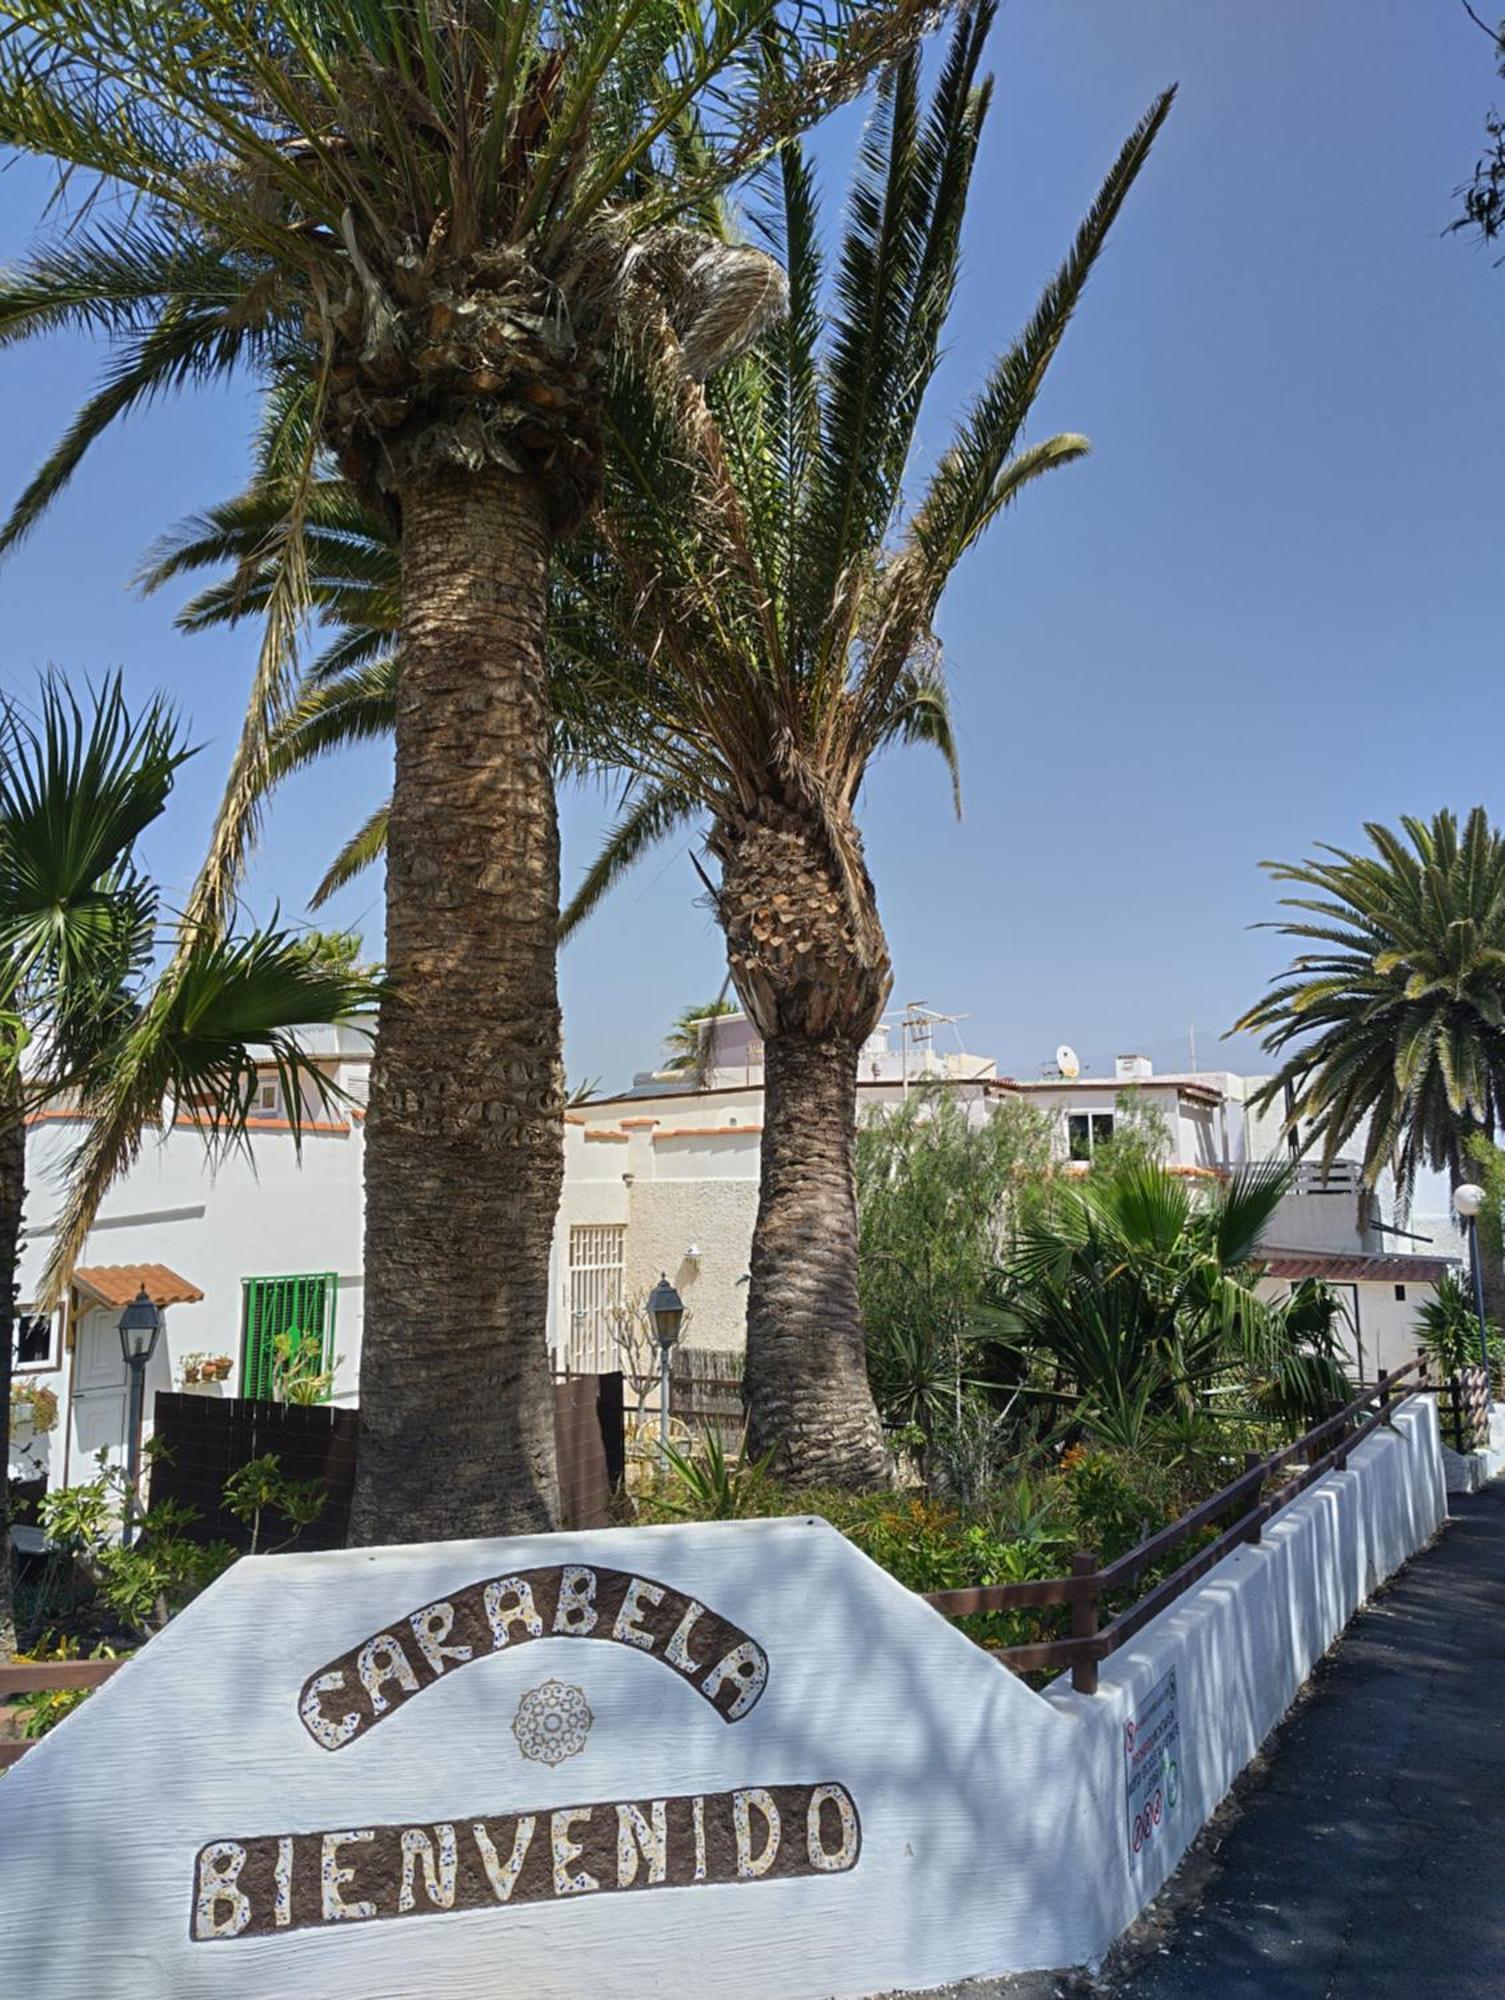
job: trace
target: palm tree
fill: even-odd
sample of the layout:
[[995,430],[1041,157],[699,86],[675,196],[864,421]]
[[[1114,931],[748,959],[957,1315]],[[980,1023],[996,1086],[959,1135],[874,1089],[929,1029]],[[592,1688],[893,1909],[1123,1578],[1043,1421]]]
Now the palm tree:
[[[376,998],[372,981],[354,970],[325,963],[306,941],[278,931],[196,940],[174,981],[153,981],[148,970],[158,942],[160,894],[133,859],[137,841],[162,812],[186,751],[171,713],[158,702],[133,720],[116,681],[105,684],[86,710],[53,680],[43,684],[35,720],[12,701],[0,713],[0,1421],[8,1427],[15,1271],[26,1190],[25,1119],[37,1105],[66,1093],[92,1118],[73,1162],[41,1303],[49,1304],[66,1282],[103,1193],[138,1150],[143,1130],[189,1106],[212,1146],[241,1141],[255,1090],[258,1048],[277,1065],[296,1139],[304,1101],[323,1102],[332,1087],[301,1049],[296,1026],[334,1021]],[[5,1480],[0,1476],[0,1653],[14,1650]]]
[[1377,822],[1365,825],[1372,852],[1358,854],[1326,846],[1305,863],[1263,863],[1275,880],[1298,888],[1282,906],[1305,914],[1267,926],[1304,947],[1235,1029],[1262,1034],[1264,1048],[1285,1058],[1255,1102],[1286,1102],[1288,1127],[1328,1165],[1346,1143],[1361,1136],[1364,1179],[1373,1187],[1387,1168],[1393,1169],[1403,1208],[1423,1164],[1467,1179],[1470,1136],[1493,1137],[1505,1106],[1505,842],[1482,806],[1472,809],[1461,830],[1453,812],[1442,810],[1429,822],[1407,816],[1399,833]]
[[807,1483],[876,1484],[887,1478],[887,1458],[865,1367],[853,1170],[857,1059],[888,998],[892,972],[856,814],[869,762],[894,742],[929,742],[955,763],[933,617],[956,563],[1030,482],[1088,449],[1075,434],[1021,444],[1024,425],[1094,263],[1170,105],[1163,97],[1130,136],[1033,318],[996,364],[912,502],[905,485],[955,286],[967,194],[991,91],[978,72],[994,9],[984,3],[960,19],[927,106],[913,56],[889,71],[863,147],[835,260],[832,316],[824,324],[822,235],[811,168],[798,146],[784,149],[765,227],[791,282],[789,315],[747,358],[703,389],[671,365],[644,372],[609,408],[615,471],[597,529],[606,555],[593,572],[576,565],[574,602],[556,630],[561,655],[593,658],[610,631],[629,710],[613,761],[639,774],[639,791],[565,917],[577,920],[644,847],[685,822],[703,822],[733,982],[766,1052],[760,1198],[750,1262],[746,1388],[753,1451],[777,1448],[785,1472]]
[[664,1041],[665,1060],[663,1065],[664,1071],[693,1076],[699,1089],[706,1087],[713,1044],[714,1021],[734,1014],[737,1010],[722,994],[712,1002],[686,1008],[677,1018]]
[[[854,810],[869,761],[894,741],[931,742],[955,765],[933,616],[954,566],[1028,483],[1088,450],[1076,434],[1020,445],[1026,420],[1098,255],[1170,107],[1164,95],[1130,135],[1031,321],[999,359],[912,506],[903,488],[954,291],[967,194],[991,89],[977,74],[994,7],[984,3],[961,17],[928,109],[922,105],[918,56],[903,55],[884,77],[836,261],[834,316],[823,321],[824,267],[813,173],[799,145],[786,145],[771,178],[764,232],[789,274],[789,314],[743,358],[702,388],[672,341],[639,345],[617,373],[605,405],[608,476],[592,532],[560,551],[548,635],[555,688],[581,675],[590,689],[575,745],[581,760],[632,774],[629,807],[562,920],[568,932],[646,848],[688,824],[708,823],[707,852],[721,872],[712,889],[739,998],[766,1044],[762,1178],[748,1301],[748,1390],[755,1451],[778,1445],[785,1471],[810,1483],[874,1483],[888,1466],[864,1365],[852,1168],[857,1052],[882,1013],[892,975]],[[354,618],[309,679],[277,753],[289,763],[380,726],[392,584],[359,531],[324,543],[321,600],[333,624]],[[189,525],[158,554],[153,579],[230,557],[238,569],[190,606],[189,622],[220,620],[269,583],[261,540],[283,501],[254,491]],[[324,893],[381,851],[380,808],[329,871]],[[329,492],[331,523],[349,502]]]
[[0,545],[24,534],[112,418],[163,391],[246,368],[275,376],[299,401],[306,441],[282,529],[250,711],[185,935],[221,927],[289,688],[291,644],[308,599],[305,511],[318,450],[332,455],[364,507],[386,518],[400,548],[402,630],[387,882],[386,997],[369,1106],[361,1446],[351,1532],[357,1542],[552,1527],[557,1509],[545,1327],[549,1241],[562,1170],[562,1077],[555,967],[558,862],[544,642],[550,550],[588,514],[601,481],[603,380],[614,345],[668,339],[698,376],[724,361],[780,308],[783,284],[766,256],[713,243],[697,226],[708,204],[787,133],[817,119],[923,24],[921,0],[868,5],[757,0],[707,11],[619,0],[564,11],[539,0],[442,0],[416,8],[375,0],[274,0],[253,10],[215,0],[185,12],[144,0],[0,0],[0,143],[57,162],[61,190],[96,183],[81,212],[59,200],[55,234],[0,286],[0,334],[10,340],[72,326],[105,331],[117,344],[106,379],[19,500]]

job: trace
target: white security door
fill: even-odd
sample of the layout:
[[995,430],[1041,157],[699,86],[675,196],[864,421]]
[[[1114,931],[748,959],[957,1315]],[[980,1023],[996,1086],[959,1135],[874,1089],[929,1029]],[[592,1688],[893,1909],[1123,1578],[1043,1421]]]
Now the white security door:
[[570,1316],[564,1358],[567,1370],[583,1373],[611,1372],[621,1366],[617,1332],[623,1299],[625,1225],[576,1225],[570,1229]]
[[102,1449],[112,1465],[124,1467],[127,1412],[127,1379],[118,1330],[119,1313],[96,1307],[79,1315],[73,1363],[72,1418],[73,1425],[72,1456],[75,1477],[85,1480],[93,1476],[93,1460]]

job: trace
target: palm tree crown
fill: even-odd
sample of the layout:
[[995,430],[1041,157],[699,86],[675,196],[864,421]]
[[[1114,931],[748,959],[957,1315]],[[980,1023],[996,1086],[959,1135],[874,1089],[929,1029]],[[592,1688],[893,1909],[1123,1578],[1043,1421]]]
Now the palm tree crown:
[[599,388],[614,336],[644,316],[667,318],[697,372],[710,370],[780,307],[782,282],[766,256],[710,242],[694,225],[708,200],[752,166],[781,134],[814,122],[923,22],[917,0],[788,8],[782,0],[748,0],[710,13],[660,0],[563,11],[541,0],[408,7],[381,0],[278,0],[254,11],[215,0],[189,13],[155,0],[0,0],[0,142],[95,180],[109,214],[91,204],[0,284],[0,340],[13,341],[72,325],[108,334],[115,350],[103,382],[23,493],[0,534],[0,552],[30,529],[110,422],[160,392],[248,367],[292,385],[303,445],[292,499],[280,522],[263,660],[214,858],[201,886],[204,914],[219,915],[264,771],[269,722],[280,707],[293,627],[308,598],[303,522],[315,448],[329,448],[365,504],[397,518],[404,480],[434,466],[522,471],[541,488],[555,529],[573,526],[601,479]]
[[1273,878],[1301,892],[1283,899],[1285,907],[1305,914],[1269,926],[1306,947],[1235,1026],[1264,1036],[1264,1047],[1286,1057],[1261,1096],[1265,1104],[1289,1094],[1289,1120],[1328,1163],[1362,1129],[1364,1173],[1371,1184],[1390,1166],[1405,1199],[1422,1164],[1461,1174],[1470,1133],[1494,1134],[1505,1106],[1505,842],[1481,805],[1462,824],[1446,809],[1427,821],[1407,816],[1398,831],[1377,823],[1366,824],[1370,853],[1327,848],[1300,864],[1265,863]]
[[713,1042],[713,1028],[715,1020],[734,1014],[737,1010],[722,994],[713,1001],[687,1007],[677,1017],[664,1042],[665,1060],[662,1067],[668,1072],[694,1074],[698,1082],[703,1082],[707,1073]]

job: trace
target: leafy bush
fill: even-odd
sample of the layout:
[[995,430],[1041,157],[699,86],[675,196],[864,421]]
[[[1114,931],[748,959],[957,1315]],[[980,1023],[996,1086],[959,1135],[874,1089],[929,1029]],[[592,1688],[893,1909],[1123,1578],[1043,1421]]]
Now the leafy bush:
[[959,1481],[965,1492],[975,1483],[978,1408],[986,1409],[987,1383],[978,1372],[982,1354],[975,1327],[976,1306],[1010,1228],[1045,1199],[1051,1144],[1049,1117],[1017,1099],[990,1108],[977,1123],[952,1090],[919,1088],[897,1107],[881,1109],[864,1122],[857,1135],[855,1165],[859,1218],[859,1268],[870,1377],[881,1414],[889,1427],[913,1430],[925,1475]]
[[[18,1732],[22,1740],[36,1740],[47,1733],[83,1702],[92,1690],[86,1688],[36,1690],[17,1699],[14,1705],[20,1716]],[[57,1636],[48,1633],[27,1653],[18,1656],[18,1661],[34,1663],[75,1660],[84,1657],[79,1643],[66,1635]],[[99,1645],[87,1656],[92,1659],[116,1658],[120,1655],[111,1646]]]
[[119,1527],[125,1499],[125,1477],[119,1468],[108,1466],[102,1455],[95,1479],[48,1493],[40,1504],[40,1520],[57,1556],[79,1566],[103,1605],[124,1630],[143,1639],[162,1626],[234,1560],[237,1552],[226,1542],[202,1544],[188,1540],[185,1531],[197,1517],[195,1510],[165,1501],[137,1516],[137,1535],[129,1547],[120,1546]]
[[[924,1593],[1042,1579],[1067,1573],[1074,1551],[1091,1548],[1104,1564],[1112,1561],[1226,1483],[1240,1467],[1199,1433],[1196,1452],[1180,1453],[1170,1444],[1151,1462],[1097,1447],[1075,1446],[1058,1461],[1041,1461],[992,1482],[968,1504],[918,1493],[853,1494],[835,1490],[786,1488],[760,1466],[744,1467],[747,1483],[737,1490],[734,1516],[720,1478],[709,1475],[705,1456],[672,1455],[670,1475],[637,1500],[633,1516],[638,1522],[808,1515],[821,1516],[908,1588]],[[959,1621],[961,1629],[984,1646],[1007,1647],[1062,1636],[1069,1614],[1053,1607],[985,1614]],[[1214,1531],[1209,1529],[1146,1573],[1149,1583],[1187,1559]],[[674,1463],[681,1458],[698,1470],[686,1477]]]
[[[272,1553],[292,1540],[301,1529],[315,1521],[327,1503],[328,1491],[322,1479],[290,1480],[282,1471],[279,1455],[271,1453],[247,1462],[224,1481],[223,1494],[227,1510],[251,1530],[251,1553]],[[266,1552],[259,1547],[263,1514],[279,1515],[292,1532]]]

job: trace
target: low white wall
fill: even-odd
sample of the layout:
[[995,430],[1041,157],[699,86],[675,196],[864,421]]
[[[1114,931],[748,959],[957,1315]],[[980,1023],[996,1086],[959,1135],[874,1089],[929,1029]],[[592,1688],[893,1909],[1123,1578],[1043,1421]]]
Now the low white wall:
[[[1261,1544],[1239,1549],[1103,1665],[1098,1695],[1076,1696],[1065,1678],[1049,1690],[1047,1699],[1082,1730],[1079,1754],[1092,1774],[1093,1825],[1083,1829],[1083,1863],[1100,1889],[1092,1936],[1072,1953],[1072,1960],[1094,1962],[1162,1887],[1192,1841],[1290,1705],[1314,1665],[1373,1591],[1440,1530],[1447,1515],[1435,1400],[1417,1397],[1399,1409],[1393,1431],[1378,1430],[1354,1452],[1345,1471],[1330,1473],[1267,1526]],[[1136,1857],[1127,1835],[1124,1727],[1164,1676],[1176,1672],[1180,1735],[1181,1802]],[[1034,1969],[1047,1961],[1033,1956],[1010,1960],[1011,1969]]]
[[[1262,1546],[1239,1550],[1105,1665],[1099,1695],[1036,1694],[822,1521],[793,1519],[608,1530],[585,1534],[243,1559],[18,1764],[0,1789],[0,1989],[33,2000],[378,2000],[423,1992],[464,2000],[653,1994],[662,2000],[825,2000],[1096,1960],[1152,1896],[1363,1598],[1431,1536],[1445,1518],[1434,1408],[1418,1399],[1269,1526]],[[1149,1841],[1133,1852],[1124,1727],[1175,1673],[1178,1780]],[[398,1831],[415,1850],[458,1839],[468,1859],[464,1898],[402,1880],[394,1858]],[[567,1752],[546,1757],[518,1726],[553,1678],[586,1706]],[[609,1838],[628,1801],[640,1818],[665,1809],[671,1873],[642,1876],[637,1848]],[[751,1807],[781,1787],[788,1843],[777,1872],[744,1854]],[[531,1575],[549,1616],[477,1623],[487,1578],[504,1602]],[[751,1699],[717,1709],[708,1663],[762,1662]],[[554,1614],[569,1573],[602,1590],[599,1630]],[[804,1812],[813,1788],[842,1798],[853,1814],[837,1860],[819,1851],[838,1831]],[[484,1885],[476,1825],[532,1873]],[[256,1849],[243,1899],[217,1894],[215,1873]],[[333,1744],[306,1721],[305,1688],[324,1696]],[[600,1846],[583,1877],[569,1875],[589,1825]],[[273,1848],[292,1899],[273,1915]],[[695,1800],[719,1839],[691,1845]],[[101,1813],[101,1784],[142,1811]],[[345,1710],[381,1726],[351,1741]]]

